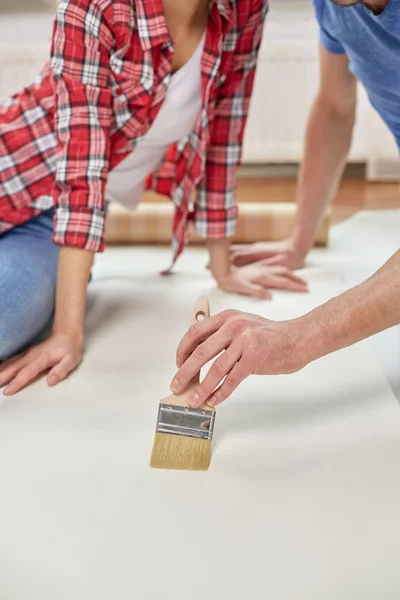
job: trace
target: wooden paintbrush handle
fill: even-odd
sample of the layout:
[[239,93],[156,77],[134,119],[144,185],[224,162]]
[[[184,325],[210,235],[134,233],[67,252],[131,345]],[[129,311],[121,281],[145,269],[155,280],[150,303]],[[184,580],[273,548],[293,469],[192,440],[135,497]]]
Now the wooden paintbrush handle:
[[[172,405],[188,407],[188,402],[194,390],[198,386],[200,379],[200,371],[192,379],[183,393],[178,395],[173,394],[161,401],[164,404],[170,404]],[[194,324],[210,317],[210,305],[207,297],[201,296],[197,301],[194,307],[191,318],[190,325]],[[210,410],[209,406],[203,406],[199,408],[206,410]]]
[[190,323],[191,325],[197,322],[200,322],[210,317],[210,307],[208,298],[205,296],[200,296],[196,303],[192,313],[191,321]]
[[[208,298],[205,296],[200,296],[197,301],[194,307],[191,318],[190,325],[200,322],[210,317],[210,307]],[[200,379],[200,373],[196,374],[189,385],[190,390],[199,383]]]

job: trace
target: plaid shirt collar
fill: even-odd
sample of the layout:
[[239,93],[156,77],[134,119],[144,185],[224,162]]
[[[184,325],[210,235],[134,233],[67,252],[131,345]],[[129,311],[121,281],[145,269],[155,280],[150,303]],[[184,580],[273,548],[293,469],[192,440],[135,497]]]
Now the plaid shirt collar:
[[[146,50],[165,43],[170,44],[171,39],[165,16],[162,0],[135,0],[136,14],[139,35],[143,49]],[[212,14],[213,9],[216,8],[221,16],[228,21],[229,21],[235,0],[210,0],[210,14]]]

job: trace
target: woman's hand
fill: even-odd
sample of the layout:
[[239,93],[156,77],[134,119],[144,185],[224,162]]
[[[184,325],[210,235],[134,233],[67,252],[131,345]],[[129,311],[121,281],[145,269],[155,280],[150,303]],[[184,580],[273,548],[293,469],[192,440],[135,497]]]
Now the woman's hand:
[[237,311],[228,310],[192,326],[182,340],[177,351],[177,366],[180,367],[171,385],[171,390],[176,394],[184,391],[194,376],[211,360],[216,358],[204,379],[194,391],[189,403],[193,408],[206,403],[213,408],[228,398],[244,379],[253,374],[287,374],[301,369],[313,359],[308,353],[305,333],[300,320],[281,322],[274,322],[258,316]]
[[16,356],[0,365],[0,387],[7,385],[3,393],[8,396],[13,395],[42,375],[50,369],[46,379],[49,386],[54,386],[68,376],[79,364],[82,358],[82,339],[66,334],[57,333],[52,335],[48,340],[32,348],[25,353]]
[[281,265],[293,270],[302,268],[304,265],[305,257],[307,253],[297,247],[291,239],[280,242],[260,242],[249,244],[233,245],[230,250],[230,258],[232,263],[237,266],[241,266],[260,261],[266,266]]
[[307,283],[299,277],[295,276],[287,267],[281,266],[266,266],[262,262],[258,262],[242,267],[231,267],[227,275],[218,278],[217,282],[220,288],[228,292],[251,296],[263,299],[270,299],[272,296],[270,289],[279,289],[302,293],[307,292]]
[[83,326],[85,311],[87,285],[94,256],[93,252],[69,246],[65,246],[60,249],[58,268],[56,302],[53,332],[49,339],[24,353],[14,357],[0,365],[0,387],[7,385],[3,393],[7,395],[13,395],[48,371],[47,382],[50,386],[56,385],[78,366],[82,358],[83,334]]

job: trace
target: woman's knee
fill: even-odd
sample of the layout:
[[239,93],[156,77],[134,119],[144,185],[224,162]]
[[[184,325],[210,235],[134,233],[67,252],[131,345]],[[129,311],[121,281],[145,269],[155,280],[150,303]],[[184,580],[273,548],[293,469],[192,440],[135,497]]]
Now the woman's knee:
[[12,322],[2,316],[0,319],[0,362],[6,360],[15,354],[19,349],[16,343],[14,327]]
[[52,318],[54,307],[54,298],[47,297],[43,299],[43,302],[40,307],[36,305],[30,305],[27,310],[21,311],[21,307],[14,306],[12,310],[0,316],[0,362],[6,360],[24,349],[35,341],[35,340],[49,324]]
[[33,342],[50,321],[54,310],[55,292],[55,282],[49,277],[36,271],[37,278],[35,283],[25,280],[26,285],[21,286],[21,280],[13,285],[8,278],[8,286],[4,280],[0,285],[0,361],[4,361],[24,349]]
[[22,350],[28,345],[32,343],[49,322],[53,314],[57,271],[58,248],[51,243],[49,225],[46,220],[46,215],[43,216],[0,237],[0,360],[4,360]]

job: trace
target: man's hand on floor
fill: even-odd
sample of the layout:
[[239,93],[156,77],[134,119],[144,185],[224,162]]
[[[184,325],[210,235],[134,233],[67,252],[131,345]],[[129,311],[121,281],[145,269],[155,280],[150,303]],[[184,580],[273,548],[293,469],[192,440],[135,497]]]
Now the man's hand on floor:
[[240,267],[232,266],[228,274],[222,277],[219,277],[217,281],[220,288],[227,292],[256,297],[262,299],[271,299],[272,296],[271,289],[278,289],[301,293],[308,292],[307,283],[302,279],[291,272],[291,270],[283,266],[267,266],[259,262]]
[[253,263],[239,267],[233,265],[230,259],[230,239],[224,239],[207,239],[207,246],[210,256],[210,270],[219,287],[227,292],[267,299],[272,298],[271,289],[281,289],[296,292],[307,292],[307,283],[293,274],[288,267],[277,265],[266,265],[261,262],[249,261]]
[[241,266],[260,261],[264,266],[273,266],[278,265],[285,266],[293,270],[303,268],[306,254],[307,253],[300,250],[291,239],[279,242],[260,242],[249,244],[232,245],[230,249],[230,258],[232,263],[237,266]]
[[0,387],[7,385],[3,392],[5,396],[10,396],[18,392],[48,371],[47,380],[48,385],[53,386],[67,377],[79,364],[82,358],[82,341],[65,334],[53,334],[48,340],[32,348],[25,353],[16,356],[6,361],[0,365]]

